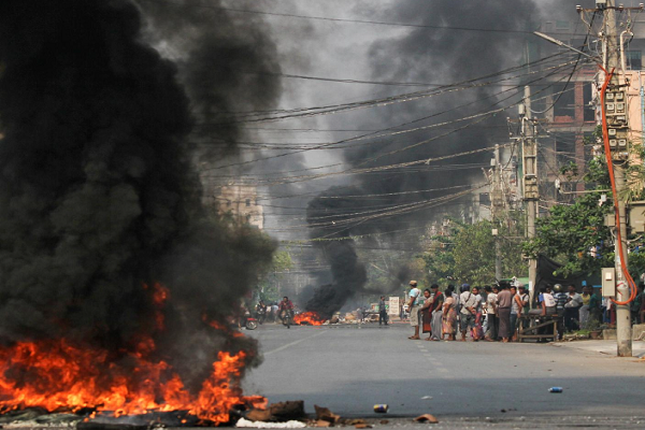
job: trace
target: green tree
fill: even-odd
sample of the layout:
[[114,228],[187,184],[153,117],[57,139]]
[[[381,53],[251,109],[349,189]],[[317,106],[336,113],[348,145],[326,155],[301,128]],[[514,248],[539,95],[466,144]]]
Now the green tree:
[[536,258],[540,253],[564,265],[558,272],[562,275],[567,275],[575,273],[590,273],[595,272],[601,267],[613,265],[613,243],[611,239],[609,230],[604,224],[605,215],[608,211],[608,205],[599,205],[600,194],[592,193],[580,196],[570,205],[556,205],[550,209],[548,215],[539,219],[536,224],[536,234],[535,238],[525,243],[524,252]]
[[431,239],[428,243],[427,248],[420,256],[425,261],[425,267],[428,278],[430,284],[436,283],[445,288],[451,281],[454,275],[455,265],[453,250],[454,249],[451,245],[451,237],[447,236],[438,236]]
[[[587,171],[582,178],[587,187],[600,191],[581,194],[570,204],[553,206],[547,215],[538,219],[536,223],[536,237],[524,244],[524,253],[536,257],[541,254],[553,259],[564,266],[557,273],[565,276],[575,273],[595,273],[602,267],[613,266],[614,257],[613,244],[609,229],[604,224],[605,215],[612,211],[611,202],[600,203],[600,195],[610,187],[606,163],[599,156],[590,161]],[[577,166],[571,164],[564,167],[561,172],[569,179],[579,176]]]
[[522,243],[517,238],[518,223],[515,218],[510,217],[502,221],[502,226],[496,226],[493,222],[486,220],[470,225],[464,225],[460,226],[454,237],[454,247],[453,254],[455,262],[455,276],[461,282],[480,285],[495,282],[495,237],[492,233],[493,228],[497,228],[501,245],[502,278],[523,277],[528,271],[527,263],[522,257],[521,249]]
[[259,280],[257,294],[258,298],[265,301],[277,301],[279,298],[279,287],[280,281],[284,278],[284,274],[293,268],[294,264],[290,252],[287,250],[278,250],[273,255],[272,261],[264,277]]
[[[436,282],[444,286],[450,283],[467,283],[479,285],[489,284],[495,281],[495,238],[492,233],[494,225],[491,221],[484,220],[471,225],[452,222],[451,230],[449,235],[434,238],[427,250],[423,254],[430,277],[430,282]],[[527,263],[522,258],[521,248],[522,244],[517,238],[517,231],[522,228],[515,215],[504,220],[503,225],[498,228],[502,251],[502,269],[503,277],[524,276],[528,271]]]

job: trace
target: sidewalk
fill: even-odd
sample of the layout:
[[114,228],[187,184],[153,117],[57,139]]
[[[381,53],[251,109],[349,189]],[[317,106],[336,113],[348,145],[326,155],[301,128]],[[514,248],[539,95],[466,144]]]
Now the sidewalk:
[[[611,356],[617,356],[617,345],[616,340],[575,340],[577,341],[563,342],[558,342],[550,344],[556,347],[569,348],[583,350],[589,352],[594,352]],[[641,358],[645,357],[645,341],[632,341],[632,356],[635,358]]]

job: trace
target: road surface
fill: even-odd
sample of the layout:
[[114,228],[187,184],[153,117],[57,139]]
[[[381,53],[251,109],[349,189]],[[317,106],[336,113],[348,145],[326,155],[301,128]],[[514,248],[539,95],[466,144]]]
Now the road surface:
[[[645,398],[645,362],[636,358],[617,358],[591,351],[551,344],[508,344],[481,342],[433,342],[407,340],[412,330],[404,324],[380,327],[376,323],[360,326],[321,327],[293,327],[289,329],[275,325],[265,325],[254,331],[244,332],[259,341],[264,360],[262,365],[248,374],[244,384],[246,394],[263,394],[272,403],[287,400],[304,400],[307,413],[314,413],[313,404],[327,407],[344,417],[388,418],[393,423],[408,423],[412,417],[428,412],[454,427],[502,426],[536,428],[591,426],[601,428],[645,428],[645,412],[641,409]],[[388,415],[375,415],[373,409],[374,404],[389,404]],[[549,393],[549,387],[563,387],[562,394]]]

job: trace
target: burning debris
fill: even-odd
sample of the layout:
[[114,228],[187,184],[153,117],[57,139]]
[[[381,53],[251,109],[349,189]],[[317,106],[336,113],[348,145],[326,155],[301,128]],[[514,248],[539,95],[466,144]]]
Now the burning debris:
[[305,312],[295,315],[293,319],[296,324],[302,325],[306,325],[319,326],[324,324],[326,320],[325,318],[315,312],[308,311],[310,312]]
[[[259,364],[255,341],[213,327],[209,320],[225,325],[228,313],[255,282],[263,266],[270,264],[274,243],[244,226],[234,230],[202,207],[200,183],[192,165],[193,104],[179,78],[190,75],[191,60],[177,67],[143,41],[141,9],[130,0],[31,0],[6,0],[0,3],[0,115],[3,136],[0,148],[0,409],[5,412],[37,407],[48,411],[93,412],[95,417],[182,411],[204,423],[228,423],[230,410],[239,405],[254,407],[265,399],[244,396],[239,385],[246,368]],[[231,24],[227,27],[228,55],[218,59],[237,58],[236,65],[242,69],[249,40],[233,43],[237,30]],[[221,94],[245,83],[207,81],[227,89],[202,87],[202,94]],[[214,135],[236,136],[229,126],[208,130]],[[215,96],[217,110],[230,111],[226,97]],[[207,111],[204,100],[198,100],[198,114]],[[256,49],[252,60],[261,63],[262,52]]]
[[[74,412],[93,408],[93,416],[104,414],[116,416],[131,415],[144,415],[152,411],[185,411],[204,422],[220,424],[230,421],[229,412],[236,407],[263,407],[267,404],[264,398],[243,396],[240,387],[240,380],[250,352],[240,350],[235,353],[220,351],[212,365],[211,373],[203,382],[200,390],[195,394],[188,389],[178,373],[168,362],[155,357],[157,351],[154,338],[141,337],[131,351],[116,352],[101,348],[89,349],[84,345],[67,340],[43,340],[15,343],[0,350],[0,392],[2,409],[9,410],[38,407],[48,411],[67,410]],[[164,330],[162,312],[156,319],[160,331]],[[155,296],[168,298],[167,290]]]

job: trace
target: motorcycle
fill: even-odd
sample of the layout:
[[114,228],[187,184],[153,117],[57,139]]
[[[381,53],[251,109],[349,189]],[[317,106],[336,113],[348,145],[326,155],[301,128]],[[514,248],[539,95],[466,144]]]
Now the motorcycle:
[[245,311],[242,317],[240,322],[242,326],[243,326],[248,330],[255,330],[258,326],[258,321],[251,314],[248,310],[246,311]]
[[293,323],[293,318],[294,314],[292,310],[282,310],[280,313],[280,317],[282,321],[283,325],[285,325],[288,329]]
[[266,305],[264,306],[258,304],[256,308],[256,318],[259,324],[263,324],[266,318],[267,309]]

